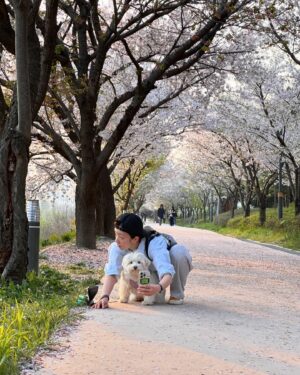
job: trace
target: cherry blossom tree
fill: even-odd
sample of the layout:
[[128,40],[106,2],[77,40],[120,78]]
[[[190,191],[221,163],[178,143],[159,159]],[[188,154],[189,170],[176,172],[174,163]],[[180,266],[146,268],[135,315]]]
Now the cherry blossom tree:
[[[217,137],[221,136],[219,147],[213,147],[214,142],[206,140],[198,143],[200,151],[197,157],[202,167],[198,167],[199,172],[198,176],[211,184],[220,197],[223,193],[224,189],[235,198],[238,190],[240,200],[247,216],[251,204],[255,197],[260,208],[260,223],[264,224],[265,218],[266,198],[272,186],[277,181],[277,169],[282,156],[285,156],[285,165],[292,192],[295,197],[297,210],[297,178],[293,179],[290,170],[294,169],[297,176],[299,146],[298,131],[299,118],[298,83],[299,73],[283,55],[276,52],[274,45],[280,46],[293,60],[297,55],[297,42],[298,32],[296,20],[298,16],[299,5],[292,1],[281,2],[265,2],[262,8],[254,7],[255,20],[251,38],[256,40],[251,46],[256,48],[255,55],[248,53],[248,59],[243,56],[243,63],[239,67],[239,73],[235,72],[234,84],[228,84],[220,95],[212,95],[210,107],[206,109],[206,116],[205,126],[209,129],[213,130]],[[213,175],[221,172],[220,163],[226,166],[225,173],[220,174],[224,182],[231,181],[227,186],[218,179],[214,180]],[[212,153],[210,164],[211,171],[205,170],[203,162],[208,159],[206,149]],[[272,37],[271,49],[266,34],[266,30]],[[289,15],[293,21],[289,29]],[[233,182],[235,189],[229,189]],[[278,35],[274,32],[275,24]],[[191,146],[189,141],[189,156]],[[192,165],[196,164],[193,158]],[[293,30],[293,35],[288,35]],[[201,159],[201,154],[206,156]],[[255,39],[253,33],[257,33]],[[187,160],[185,166],[189,165]],[[264,49],[260,50],[261,45]]]
[[[254,192],[261,208],[260,216],[261,225],[265,220],[266,197],[271,187],[277,178],[277,166],[282,155],[286,155],[290,162],[297,166],[299,140],[297,131],[299,114],[298,107],[298,85],[294,70],[283,57],[273,52],[271,60],[269,55],[264,56],[265,62],[259,59],[251,64],[247,64],[247,74],[238,76],[231,89],[230,94],[222,93],[219,98],[212,102],[207,118],[207,127],[220,136],[232,150],[235,156],[231,154],[223,160],[231,171],[233,179],[240,191],[240,200],[243,206],[242,191],[246,198],[245,210],[247,216]],[[242,171],[243,178],[235,171]],[[239,163],[243,169],[237,168]],[[247,185],[241,184],[243,180]]]
[[[226,23],[230,21],[243,24],[244,20],[238,16],[252,1],[240,0],[196,3],[188,0],[158,2],[146,1],[114,1],[112,6],[105,9],[104,4],[78,2],[74,6],[65,2],[60,3],[64,25],[58,39],[56,51],[57,60],[50,92],[52,107],[51,111],[60,121],[59,131],[43,115],[34,126],[38,131],[50,138],[53,148],[67,159],[74,169],[76,176],[76,209],[77,245],[91,248],[95,247],[95,207],[98,182],[102,187],[102,179],[107,177],[105,170],[112,154],[134,120],[139,124],[146,115],[161,107],[194,81],[201,80],[222,68],[226,55],[230,52],[230,43],[222,43],[226,38]],[[159,91],[158,101],[151,94]]]
[[[300,9],[299,2],[295,0],[289,0],[267,2],[261,7],[257,9],[257,14],[261,20],[258,24],[264,26],[260,29],[267,39],[267,44],[273,45],[285,53],[289,58],[292,63],[299,67],[300,63],[299,47],[300,45],[300,36],[299,21]],[[294,171],[295,176],[293,180],[295,181],[294,191],[295,199],[295,214],[300,215],[300,166],[296,162],[293,156],[289,152],[287,158],[291,161]],[[278,132],[278,140],[285,149],[285,142]],[[289,170],[287,174],[291,174]],[[292,178],[290,178],[292,184]]]
[[[13,92],[9,98],[2,89],[3,81],[0,87],[0,186],[1,193],[0,204],[0,271],[3,277],[20,283],[25,276],[27,265],[27,219],[25,209],[25,183],[27,170],[32,121],[43,101],[46,91],[51,68],[56,30],[57,1],[47,1],[44,19],[40,18],[38,14],[40,2],[32,4],[27,1],[12,1],[13,9],[8,9],[8,5],[2,0],[0,4],[0,44],[12,55],[16,55],[16,84],[13,84]],[[36,25],[36,21],[44,30],[45,37],[42,53]],[[14,18],[14,28],[13,28],[9,14],[13,14]]]
[[115,192],[116,196],[116,201],[119,207],[119,212],[132,211],[138,213],[141,207],[145,201],[145,193],[141,186],[146,176],[161,165],[163,160],[161,159],[150,159],[150,158],[144,161],[139,161],[137,162],[133,159],[128,161],[124,161],[119,165],[118,172],[123,174],[123,179],[121,186],[116,186]]
[[246,85],[243,89],[248,93],[247,103],[248,102],[247,118],[251,119],[248,123],[248,131],[257,137],[257,143],[263,142],[274,154],[273,163],[278,167],[280,158],[285,157],[285,165],[290,184],[292,194],[296,202],[299,194],[293,177],[290,170],[295,170],[295,175],[299,164],[299,127],[299,102],[298,93],[299,69],[295,69],[285,57],[285,56],[273,50],[272,59],[268,56],[265,64],[260,63],[253,66],[253,70],[256,74],[248,74]]

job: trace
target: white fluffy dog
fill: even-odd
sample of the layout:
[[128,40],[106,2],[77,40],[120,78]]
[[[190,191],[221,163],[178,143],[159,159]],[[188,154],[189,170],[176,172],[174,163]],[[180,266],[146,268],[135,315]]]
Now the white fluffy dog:
[[[141,296],[137,294],[137,290],[139,278],[139,271],[144,271],[149,269],[151,262],[146,256],[141,253],[137,252],[133,252],[124,256],[122,263],[123,270],[122,270],[119,282],[119,292],[120,302],[124,303],[128,303],[130,296],[132,300],[138,300]],[[152,305],[155,299],[155,295],[151,296],[143,296],[143,302],[141,302],[145,305]],[[151,278],[150,283],[154,282]]]

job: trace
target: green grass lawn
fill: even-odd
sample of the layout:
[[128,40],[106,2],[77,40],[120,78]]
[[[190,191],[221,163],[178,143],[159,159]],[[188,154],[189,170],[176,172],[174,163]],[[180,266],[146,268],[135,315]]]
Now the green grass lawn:
[[[95,271],[90,269],[83,263],[67,266],[61,273],[47,266],[41,266],[38,277],[35,273],[29,273],[21,285],[8,284],[0,278],[0,375],[17,375],[20,371],[20,363],[32,357],[39,347],[51,344],[51,334],[63,324],[70,324],[79,318],[81,310],[75,309],[78,296],[86,293],[87,286],[97,284],[99,279],[95,277]],[[44,213],[41,222],[41,235],[40,248],[51,245],[75,240],[75,230],[68,230],[72,226],[69,219],[62,214],[53,211]],[[69,232],[63,232],[66,227]],[[39,254],[41,260],[44,254]]]
[[83,282],[79,282],[71,279],[67,274],[61,273],[48,267],[42,266],[38,276],[34,273],[29,273],[26,280],[20,285],[8,284],[4,282],[0,282],[0,375],[14,375],[19,374],[19,368],[20,362],[32,357],[36,351],[38,347],[48,344],[51,334],[63,323],[70,323],[80,317],[79,310],[71,309],[76,306],[76,299],[80,293],[85,293],[86,286],[96,283],[96,280],[87,279]]
[[[242,214],[237,214],[233,219],[229,219],[229,213],[221,214],[219,218],[213,223],[205,223],[201,222],[190,225],[184,224],[184,225],[215,231],[222,234],[244,239],[249,239],[261,242],[273,244],[300,251],[300,217],[295,217],[294,212],[294,205],[290,205],[290,207],[283,210],[283,219],[278,221],[276,209],[267,209],[267,221],[263,227],[259,225],[259,212],[257,209],[252,211],[250,217],[244,218]],[[183,223],[179,221],[179,225],[183,224]]]

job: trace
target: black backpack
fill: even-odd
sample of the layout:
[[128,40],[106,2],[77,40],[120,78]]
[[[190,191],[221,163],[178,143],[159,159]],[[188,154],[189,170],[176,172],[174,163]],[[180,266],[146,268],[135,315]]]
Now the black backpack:
[[145,226],[147,227],[144,227],[145,248],[145,253],[148,258],[152,261],[148,253],[149,244],[153,238],[160,236],[163,236],[167,241],[167,249],[170,250],[173,246],[177,244],[177,243],[174,238],[170,235],[163,233],[158,232],[151,227],[149,226]]

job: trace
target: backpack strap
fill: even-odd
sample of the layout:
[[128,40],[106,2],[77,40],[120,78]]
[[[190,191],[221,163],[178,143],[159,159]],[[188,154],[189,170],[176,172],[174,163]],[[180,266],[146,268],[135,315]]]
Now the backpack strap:
[[145,253],[148,259],[152,261],[152,260],[150,257],[148,252],[149,244],[153,238],[160,236],[162,236],[166,239],[167,243],[167,250],[169,251],[176,243],[176,242],[172,236],[162,233],[160,233],[155,230],[151,227],[149,226],[145,226],[147,227],[144,227],[145,248]]
[[[152,261],[148,253],[149,244],[152,239],[159,236],[161,234],[151,228],[151,230],[148,230],[144,228],[145,247],[145,255],[146,255],[148,259]],[[148,228],[150,228],[149,226]]]

